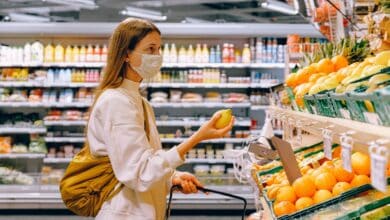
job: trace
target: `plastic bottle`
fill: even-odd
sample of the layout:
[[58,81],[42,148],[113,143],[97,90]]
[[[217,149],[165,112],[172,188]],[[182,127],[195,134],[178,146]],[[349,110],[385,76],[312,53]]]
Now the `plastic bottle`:
[[170,54],[168,42],[167,44],[166,42],[163,48],[163,63],[170,63]]
[[256,47],[256,61],[254,62],[258,63],[262,63],[262,55],[263,47],[262,40],[261,38],[257,38]]
[[230,61],[230,55],[229,44],[225,43],[223,44],[222,57],[222,62],[225,63],[229,63]]
[[192,45],[190,44],[187,50],[187,61],[185,62],[190,63],[194,63],[194,50]]
[[47,44],[44,50],[44,62],[53,62],[54,60],[54,49],[53,45],[49,43],[48,46]]
[[97,44],[97,46],[96,44],[93,52],[94,59],[93,57],[93,62],[99,62],[101,59],[101,51],[102,53],[100,45]]
[[23,63],[24,53],[24,48],[22,47],[18,47],[17,58],[17,63]]
[[71,75],[71,69],[67,68],[69,69],[66,69],[66,80],[65,78],[66,81],[64,82],[69,83],[71,82],[71,77],[72,73]]
[[30,63],[31,61],[31,44],[28,42],[27,42],[24,47],[24,59],[23,59],[25,63]]
[[229,63],[234,63],[236,62],[235,55],[235,51],[234,44],[230,44],[229,47]]
[[107,57],[108,49],[106,44],[104,44],[101,51],[101,55],[100,59],[101,57],[100,61],[102,62],[106,62],[107,61]]
[[209,63],[216,63],[216,52],[214,47],[211,47],[210,50]]
[[94,56],[93,52],[94,52],[93,48],[91,44],[89,44],[87,48],[86,55],[86,61],[89,62],[93,62]]
[[278,58],[278,47],[277,40],[275,37],[273,40],[273,44],[271,45],[273,45],[272,60],[273,63],[277,63],[278,61],[277,56]]
[[172,43],[170,53],[170,63],[177,63],[178,60],[176,47],[174,43]]
[[202,55],[201,62],[204,63],[208,63],[209,61],[209,52],[207,44],[203,44]]
[[49,69],[47,73],[47,83],[49,84],[53,84],[54,82],[54,73],[52,69]]
[[267,49],[266,40],[262,40],[262,55],[261,59],[262,63],[266,63],[267,59]]
[[64,61],[67,62],[72,62],[72,54],[73,50],[71,46],[69,45],[68,45],[65,50],[65,57]]
[[248,44],[244,44],[244,47],[242,53],[242,63],[250,63],[251,61],[251,52],[249,48],[249,45]]
[[222,63],[222,55],[220,45],[217,45],[216,48],[215,55],[215,59],[216,63]]
[[79,53],[79,62],[86,62],[86,49],[84,45],[83,44],[80,48]]
[[79,51],[80,53],[79,48],[77,45],[73,47],[72,54],[72,62],[76,62],[74,63],[80,62],[80,56]]
[[185,63],[187,59],[187,53],[184,47],[185,46],[181,46],[179,50],[178,62],[181,63]]
[[39,41],[35,41],[31,46],[31,58],[32,62],[41,63],[43,63],[44,59],[44,46]]
[[198,44],[197,45],[195,52],[194,62],[197,63],[201,63],[202,61],[202,51],[201,46],[202,45]]
[[251,63],[255,63],[256,61],[256,38],[252,38],[251,37],[249,46],[250,52]]
[[55,48],[55,52],[54,59],[55,62],[64,62],[64,48],[61,44],[57,44]]

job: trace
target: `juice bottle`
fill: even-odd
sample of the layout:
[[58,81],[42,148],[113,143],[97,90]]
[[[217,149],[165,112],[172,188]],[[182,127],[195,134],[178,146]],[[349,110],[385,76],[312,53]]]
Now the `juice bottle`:
[[94,52],[93,48],[91,44],[89,44],[86,52],[86,61],[88,62],[92,62],[94,58],[94,56],[93,52]]
[[170,56],[170,63],[177,63],[178,59],[177,60],[178,56],[177,58],[177,52],[175,44],[174,43],[171,45]]
[[163,63],[170,63],[170,54],[168,42],[167,44],[166,42],[163,48]]
[[211,47],[210,50],[209,63],[216,63],[216,52],[214,47]]
[[229,47],[229,55],[228,59],[229,61],[227,62],[232,63],[236,62],[235,57],[235,55],[234,44],[230,44]]
[[251,52],[249,48],[249,45],[248,44],[244,44],[244,47],[242,53],[242,63],[246,63],[246,64],[251,62]]
[[218,63],[222,63],[222,57],[220,45],[219,44],[216,46],[215,53],[215,62]]
[[65,62],[72,62],[72,54],[73,50],[71,46],[69,45],[68,45],[65,50]]
[[108,49],[106,44],[104,44],[102,48],[101,53],[100,61],[102,62],[106,62],[107,58]]
[[184,47],[185,46],[181,46],[179,50],[178,62],[181,63],[185,63],[187,59],[186,57],[187,55],[186,51]]
[[202,56],[201,61],[203,63],[208,63],[209,61],[209,52],[207,44],[203,44]]
[[61,44],[57,44],[55,48],[55,54],[54,58],[55,62],[64,62],[64,48]]
[[250,52],[251,63],[255,63],[256,61],[256,38],[252,38],[251,37],[249,46]]
[[101,51],[102,53],[100,45],[97,44],[94,49],[93,54],[93,58],[94,56],[93,61],[95,62],[99,62],[101,59]]
[[190,44],[187,51],[187,61],[185,62],[190,63],[194,63],[194,50],[191,44]]
[[222,62],[225,63],[229,63],[230,61],[230,57],[229,44],[225,43],[223,44],[222,57]]
[[79,62],[86,62],[86,49],[84,45],[82,45],[79,51]]
[[262,40],[261,38],[257,38],[256,47],[256,63],[261,63],[262,61],[262,51],[263,49]]
[[198,43],[195,51],[195,57],[194,59],[195,63],[201,63],[202,61],[202,51],[200,43],[199,45]]
[[54,60],[54,46],[53,48],[52,44],[49,43],[48,46],[47,44],[44,50],[44,62],[53,62]]
[[80,53],[79,48],[76,44],[73,48],[72,53],[72,62],[80,62],[80,56],[79,51]]
[[26,63],[30,63],[31,61],[31,44],[27,42],[24,46],[23,55],[24,55],[23,60]]

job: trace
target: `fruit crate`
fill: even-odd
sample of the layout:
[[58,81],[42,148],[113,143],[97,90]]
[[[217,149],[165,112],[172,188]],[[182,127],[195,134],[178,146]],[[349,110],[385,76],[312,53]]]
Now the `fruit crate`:
[[[379,116],[375,107],[373,104],[374,100],[376,103],[381,102],[382,102],[378,96],[373,93],[357,93],[353,92],[349,94],[349,95],[351,102],[351,109],[359,121],[377,125],[383,125],[383,123]],[[383,105],[383,103],[380,104]]]
[[337,117],[339,118],[350,119],[352,118],[351,115],[350,111],[348,110],[347,101],[347,95],[343,93],[343,94],[334,93],[330,93],[330,97]]
[[317,111],[320,115],[330,117],[336,117],[337,115],[335,110],[330,96],[330,92],[326,92],[322,94],[316,94],[314,95],[316,103]]
[[385,88],[380,90],[373,93],[374,98],[373,98],[372,102],[377,113],[380,119],[384,126],[390,126],[390,86],[388,86]]
[[384,198],[365,205],[362,207],[356,210],[338,218],[335,220],[356,220],[363,219],[363,218],[360,217],[366,215],[370,212],[376,209],[381,208],[383,209],[379,211],[378,211],[375,216],[372,216],[364,219],[386,219],[386,217],[389,217],[390,213],[390,196]]
[[318,112],[316,108],[316,104],[315,97],[314,95],[305,95],[304,98],[304,103],[307,111],[312,114],[318,114]]

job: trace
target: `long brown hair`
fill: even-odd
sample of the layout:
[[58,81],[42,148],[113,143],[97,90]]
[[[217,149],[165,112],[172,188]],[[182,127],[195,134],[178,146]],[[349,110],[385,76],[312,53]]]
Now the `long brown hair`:
[[[155,31],[161,35],[160,30],[152,23],[146,20],[133,18],[127,18],[121,22],[115,29],[111,37],[109,42],[107,58],[106,65],[103,72],[103,78],[98,87],[95,94],[94,104],[105,89],[111,88],[115,88],[119,87],[122,83],[124,79],[126,72],[126,65],[125,60],[127,56],[128,51],[133,51],[139,42],[150,33]],[[92,109],[94,105],[92,105]]]

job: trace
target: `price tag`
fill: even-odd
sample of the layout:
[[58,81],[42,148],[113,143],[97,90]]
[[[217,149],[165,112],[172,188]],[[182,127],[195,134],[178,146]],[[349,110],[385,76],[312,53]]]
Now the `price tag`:
[[344,109],[339,109],[340,112],[343,118],[347,119],[351,119],[350,116],[350,114],[348,110]]
[[380,191],[385,192],[387,191],[387,177],[386,179],[387,163],[388,153],[386,147],[379,145],[375,143],[371,145],[369,149],[370,153],[371,165],[371,183],[374,187]]
[[371,124],[377,125],[381,125],[381,122],[379,116],[375,113],[368,112],[364,112],[364,114],[365,120]]
[[301,146],[302,144],[302,125],[299,121],[297,124],[296,130],[297,128],[297,134],[296,139],[298,146]]
[[327,159],[331,160],[332,158],[332,137],[333,135],[331,130],[329,129],[323,129],[322,132],[323,138],[324,154]]
[[353,146],[353,138],[347,135],[342,135],[340,138],[341,145],[342,149],[341,148],[341,153],[343,168],[347,171],[352,172],[351,161],[351,153]]

